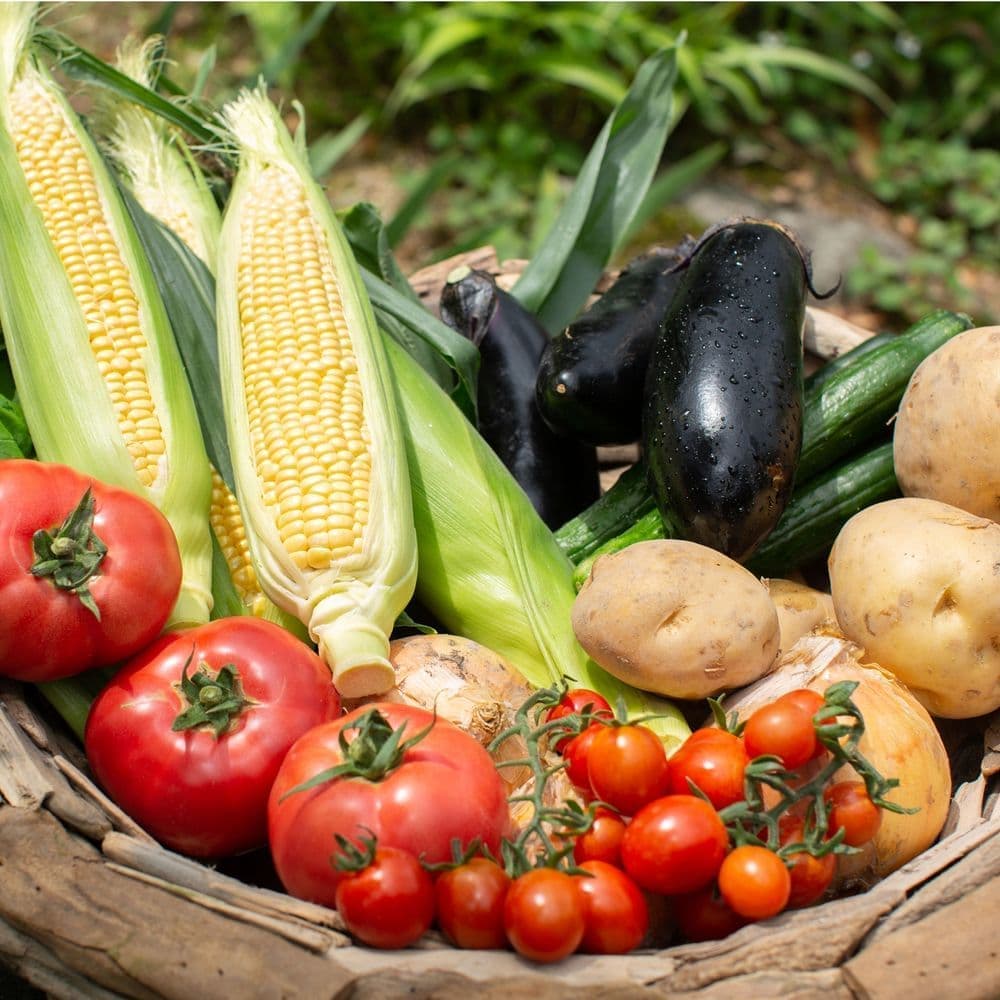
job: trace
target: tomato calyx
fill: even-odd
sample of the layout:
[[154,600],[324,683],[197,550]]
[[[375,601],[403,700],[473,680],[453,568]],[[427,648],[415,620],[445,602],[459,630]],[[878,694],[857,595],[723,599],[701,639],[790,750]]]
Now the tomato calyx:
[[107,546],[93,530],[95,501],[92,488],[88,487],[77,505],[60,525],[53,529],[37,529],[32,538],[35,560],[30,569],[34,577],[49,578],[56,588],[74,593],[99,622],[102,616],[89,589],[89,582],[96,575],[108,550]]
[[[385,716],[374,705],[350,724],[344,726],[338,735],[339,746],[343,759],[341,763],[322,771],[286,792],[282,799],[298,792],[305,791],[341,777],[357,778],[375,783],[380,781],[402,764],[406,752],[426,737],[433,730],[434,721],[408,739],[403,739],[406,723],[395,729]],[[348,732],[357,731],[353,740],[348,740]]]
[[210,727],[216,739],[231,730],[242,713],[256,703],[244,695],[238,670],[233,663],[224,664],[213,676],[207,664],[201,663],[193,674],[188,673],[194,654],[193,648],[184,665],[178,688],[182,701],[186,706],[175,718],[171,727],[172,731],[179,732],[202,727]]
[[357,844],[340,833],[335,833],[335,838],[337,845],[337,850],[331,857],[331,862],[337,871],[346,872],[358,872],[363,870],[374,861],[377,847],[377,840],[371,829],[363,828],[367,830],[368,836],[359,836]]

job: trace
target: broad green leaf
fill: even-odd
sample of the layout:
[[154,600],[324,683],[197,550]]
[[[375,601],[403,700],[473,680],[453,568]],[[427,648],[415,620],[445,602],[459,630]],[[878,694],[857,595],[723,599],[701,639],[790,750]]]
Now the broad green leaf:
[[563,210],[513,288],[513,293],[553,335],[578,313],[613,254],[627,234],[659,164],[671,122],[672,94],[677,72],[677,48],[657,52],[640,66],[626,95],[607,120],[583,164]]
[[29,431],[20,407],[15,399],[0,394],[0,459],[21,458],[29,457],[33,452]]

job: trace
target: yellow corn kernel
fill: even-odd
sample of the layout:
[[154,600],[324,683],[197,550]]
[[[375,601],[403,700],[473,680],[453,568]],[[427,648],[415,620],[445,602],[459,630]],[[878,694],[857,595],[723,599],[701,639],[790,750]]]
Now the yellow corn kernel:
[[244,605],[253,611],[255,602],[263,597],[252,561],[243,521],[237,500],[217,471],[212,468],[212,496],[210,512],[211,527],[219,543],[237,593]]
[[165,449],[162,432],[150,391],[145,365],[146,340],[139,322],[139,299],[109,225],[93,172],[76,132],[66,120],[61,107],[35,76],[24,75],[14,83],[9,99],[9,127],[28,186],[86,317],[90,346],[106,384],[140,483],[148,487],[158,479]]
[[[299,569],[323,569],[363,546],[371,463],[370,440],[358,370],[340,298],[336,272],[325,240],[316,223],[304,187],[295,175],[273,169],[262,171],[247,202],[237,261],[237,289],[250,442],[255,466],[262,473],[262,500],[273,512],[282,544]],[[332,509],[329,486],[338,483],[354,488],[349,502]],[[340,429],[331,437],[330,426]]]

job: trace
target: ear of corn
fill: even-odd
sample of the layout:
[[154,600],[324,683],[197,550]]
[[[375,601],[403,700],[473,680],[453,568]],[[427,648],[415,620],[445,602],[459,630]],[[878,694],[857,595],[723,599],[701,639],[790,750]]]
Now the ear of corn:
[[[102,147],[130,187],[136,199],[148,213],[174,232],[213,273],[221,221],[221,214],[205,178],[179,131],[150,111],[106,89],[96,93],[94,123]],[[115,66],[118,70],[149,89],[154,88],[156,74],[155,57],[163,40],[153,35],[143,41],[130,37],[118,47]]]
[[571,563],[508,470],[454,403],[401,347],[385,339],[400,402],[419,551],[416,597],[447,631],[473,639],[507,658],[531,684],[546,688],[565,676],[572,683],[601,692],[615,706],[621,698],[630,717],[656,715],[649,723],[669,747],[679,745],[691,730],[674,704],[624,684],[590,660],[571,631],[571,611],[575,596]]
[[[143,210],[172,232],[213,274],[222,218],[205,178],[181,134],[162,118],[112,92],[105,90],[98,92],[94,119],[99,141]],[[304,628],[297,619],[278,608],[262,591],[254,568],[237,499],[223,474],[213,466],[210,523],[242,612],[268,619],[303,637]],[[152,36],[143,42],[129,38],[117,49],[116,69],[149,89],[155,85],[154,59],[161,40]],[[233,479],[226,463],[227,477]]]
[[185,578],[169,624],[194,624],[208,619],[211,602],[210,474],[193,400],[163,305],[136,236],[102,160],[61,91],[29,52],[34,5],[0,4],[0,318],[22,406],[38,457],[67,464],[144,496],[160,508],[173,525],[182,555]]
[[236,488],[258,577],[270,599],[306,623],[339,688],[348,698],[378,693],[395,683],[388,655],[388,635],[414,589],[416,550],[405,457],[395,399],[380,338],[356,264],[325,194],[312,180],[303,149],[292,141],[277,111],[260,89],[243,93],[222,112],[238,153],[239,169],[225,213],[219,256],[217,299],[223,393]]

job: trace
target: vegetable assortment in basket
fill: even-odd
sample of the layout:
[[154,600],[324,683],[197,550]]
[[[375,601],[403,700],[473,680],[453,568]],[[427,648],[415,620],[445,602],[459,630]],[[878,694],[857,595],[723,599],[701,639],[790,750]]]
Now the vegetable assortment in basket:
[[[93,120],[107,163],[38,55],[34,5],[0,4],[0,318],[10,373],[0,369],[0,520],[12,542],[0,585],[0,675],[31,681],[70,678],[44,690],[81,740],[95,779],[132,821],[173,851],[212,861],[263,848],[287,893],[339,911],[340,926],[372,947],[406,947],[436,925],[456,948],[508,948],[536,963],[716,937],[888,874],[932,844],[944,826],[952,776],[933,715],[963,717],[1000,706],[996,602],[997,523],[934,498],[898,497],[922,488],[887,431],[905,393],[914,409],[924,365],[972,324],[967,317],[941,310],[902,333],[872,339],[805,380],[802,326],[811,279],[806,255],[786,229],[767,219],[723,222],[675,254],[642,257],[587,310],[593,280],[621,245],[667,136],[677,50],[651,57],[602,132],[542,250],[509,295],[486,273],[452,277],[441,297],[443,323],[422,307],[393,262],[372,209],[340,217],[311,173],[303,128],[293,134],[262,84],[242,91],[209,119],[157,97],[153,42],[122,45],[115,87],[128,79],[132,103],[102,92]],[[639,438],[643,456],[598,500],[595,446]],[[221,214],[180,127],[186,120],[226,166]],[[780,577],[829,553],[830,595]],[[955,659],[961,678],[934,672],[943,657]]]

